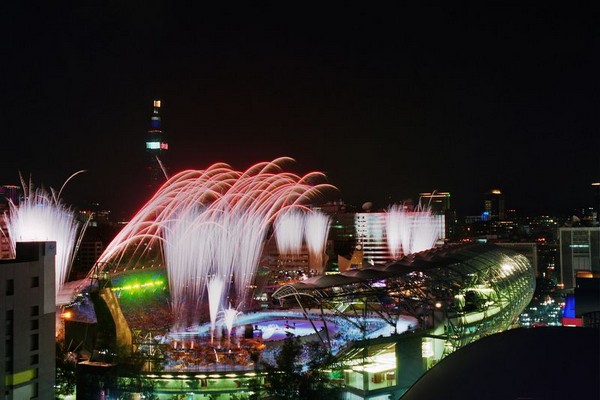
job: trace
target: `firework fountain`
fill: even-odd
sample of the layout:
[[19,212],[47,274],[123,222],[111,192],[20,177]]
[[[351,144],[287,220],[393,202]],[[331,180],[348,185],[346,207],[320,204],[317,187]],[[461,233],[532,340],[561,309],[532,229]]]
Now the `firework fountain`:
[[121,268],[132,269],[156,259],[166,264],[173,313],[176,327],[187,326],[196,322],[198,309],[191,310],[191,316],[183,312],[183,308],[200,304],[207,290],[212,334],[215,327],[218,311],[228,299],[238,305],[243,303],[256,270],[269,228],[280,215],[294,215],[295,210],[305,210],[308,203],[323,195],[326,190],[336,190],[333,186],[326,184],[322,173],[314,172],[301,176],[283,171],[282,166],[293,159],[283,157],[270,162],[259,163],[244,171],[235,171],[225,163],[217,163],[204,170],[191,170],[180,172],[169,179],[113,240],[100,257],[97,264],[102,267],[117,265]]
[[224,309],[220,312],[221,314],[221,319],[226,328],[227,332],[227,340],[231,345],[231,334],[234,324],[238,317],[238,316],[242,314],[241,312],[234,308],[230,304],[228,308]]
[[429,208],[424,210],[416,212],[413,216],[413,228],[411,253],[419,252],[431,249],[435,244],[440,235],[439,226],[436,221]]
[[393,258],[398,259],[401,254],[406,255],[430,249],[434,246],[439,236],[439,227],[429,207],[420,207],[415,211],[407,211],[403,205],[392,205],[388,210],[386,221],[386,231],[388,248]]
[[330,216],[314,211],[307,214],[305,225],[305,239],[310,253],[313,259],[315,260],[313,265],[320,270],[323,265],[323,258],[330,225]]
[[305,213],[298,209],[293,209],[280,214],[275,223],[275,236],[278,250],[280,254],[299,254],[302,248],[302,244],[305,227]]
[[84,171],[79,171],[68,179],[58,193],[51,189],[50,194],[42,188],[34,188],[31,182],[27,185],[21,177],[21,181],[25,195],[24,200],[17,205],[9,203],[10,212],[6,217],[6,224],[11,248],[14,255],[16,242],[29,241],[56,241],[55,272],[55,290],[56,296],[67,280],[73,260],[82,237],[87,227],[89,219],[81,225],[76,219],[73,211],[61,202],[60,197],[62,189],[71,178]]
[[299,255],[302,249],[303,243],[305,243],[312,257],[316,260],[315,264],[320,265],[322,259],[330,224],[330,218],[326,215],[316,211],[305,209],[296,208],[280,214],[275,224],[275,234],[277,247],[280,254],[290,254]]
[[207,283],[208,289],[208,296],[210,319],[210,323],[211,343],[213,342],[215,333],[216,323],[217,318],[221,304],[223,291],[224,291],[225,283],[222,277],[216,276],[210,277]]
[[[386,220],[386,234],[388,247],[393,259],[397,259],[401,256],[403,247],[407,249],[410,249],[410,242],[406,239],[410,238],[409,220],[408,213],[404,211],[403,206],[395,204],[389,208]],[[402,242],[404,238],[405,243]]]

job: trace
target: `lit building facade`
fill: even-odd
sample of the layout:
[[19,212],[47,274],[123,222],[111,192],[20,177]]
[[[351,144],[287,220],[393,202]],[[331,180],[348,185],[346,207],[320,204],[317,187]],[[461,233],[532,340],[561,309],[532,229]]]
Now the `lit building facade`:
[[451,194],[448,192],[437,192],[425,192],[419,193],[419,204],[425,207],[428,207],[434,215],[444,215],[445,238],[452,238],[456,234],[457,216],[456,210],[452,209],[451,204]]
[[[388,213],[382,212],[375,212],[371,213],[356,213],[354,217],[354,224],[356,235],[356,241],[363,253],[363,266],[382,265],[390,262],[393,258],[388,247],[386,230],[387,218]],[[438,242],[443,242],[445,238],[446,227],[445,222],[445,215],[431,215],[435,222],[436,228],[439,234],[438,238]]]
[[576,277],[580,276],[583,277],[600,276],[600,227],[564,227],[559,228],[560,248],[561,281],[565,289],[571,289],[575,287]]
[[505,219],[505,201],[504,194],[498,189],[494,189],[484,194],[484,213],[485,219],[494,220],[499,220],[501,221]]
[[55,367],[55,265],[56,242],[19,242],[16,246],[16,260],[0,260],[0,315],[4,320],[1,325],[7,329],[0,329],[0,357],[3,361],[0,365],[0,400],[14,400],[38,398],[43,399],[54,399]]
[[392,258],[387,246],[386,235],[386,213],[380,212],[372,213],[355,213],[354,224],[356,233],[357,243],[362,251],[363,257],[363,266],[384,264]]
[[451,200],[451,194],[447,192],[424,192],[419,194],[419,202],[422,206],[430,208],[433,213],[438,214],[443,214],[447,211],[451,209],[450,198]]

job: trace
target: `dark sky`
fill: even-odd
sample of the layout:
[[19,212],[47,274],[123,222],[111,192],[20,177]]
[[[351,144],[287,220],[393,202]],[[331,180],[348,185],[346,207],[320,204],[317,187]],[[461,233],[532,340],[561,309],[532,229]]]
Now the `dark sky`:
[[172,173],[188,168],[201,169],[220,160],[241,171],[257,162],[285,156],[296,158],[295,172],[323,171],[340,191],[339,197],[355,205],[369,200],[382,207],[425,191],[450,191],[460,215],[481,213],[482,193],[496,187],[505,193],[507,206],[523,213],[562,213],[593,204],[591,183],[600,180],[599,98],[600,48],[598,15],[595,9],[577,8],[563,2],[560,7],[455,4],[451,7],[386,7],[365,2],[359,7],[347,3],[261,2],[243,5],[179,7],[170,2],[90,1],[37,6],[16,4],[0,5],[2,71],[0,125],[2,129],[0,183],[18,183],[19,171],[37,184],[58,188],[74,171],[88,170],[69,182],[63,198],[79,207],[94,200],[118,213],[129,214],[145,201],[144,182],[146,178],[144,141],[154,98],[161,98],[164,127],[169,135],[170,150],[166,163]]

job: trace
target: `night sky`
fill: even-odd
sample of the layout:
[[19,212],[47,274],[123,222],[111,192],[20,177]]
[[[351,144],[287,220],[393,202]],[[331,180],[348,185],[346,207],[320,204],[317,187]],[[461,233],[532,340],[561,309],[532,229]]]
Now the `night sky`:
[[480,214],[483,193],[495,187],[505,192],[507,206],[522,214],[563,213],[594,204],[591,183],[600,180],[599,100],[600,42],[597,13],[593,9],[575,8],[564,2],[557,6],[477,6],[454,3],[452,7],[385,7],[364,1],[359,8],[348,3],[264,2],[243,5],[179,7],[170,2],[92,1],[38,6],[7,4],[0,5],[2,83],[0,87],[1,157],[0,184],[19,184],[19,171],[39,186],[58,188],[74,171],[88,170],[71,181],[64,192],[65,201],[81,208],[93,200],[125,218],[145,202],[145,138],[155,97],[162,100],[163,126],[169,135],[170,152],[165,162],[171,174],[184,169],[201,169],[222,161],[241,171],[258,162],[285,156],[294,157],[293,172],[323,171],[340,192],[337,197],[357,206],[369,200],[382,208],[425,191],[450,191],[460,216]]

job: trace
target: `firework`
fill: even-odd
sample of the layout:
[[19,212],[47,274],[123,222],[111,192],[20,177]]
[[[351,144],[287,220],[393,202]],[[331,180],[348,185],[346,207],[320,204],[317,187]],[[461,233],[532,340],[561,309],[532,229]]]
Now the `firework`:
[[[21,177],[25,198],[17,205],[11,202],[9,204],[9,213],[6,217],[6,223],[10,245],[14,255],[17,242],[38,241],[56,241],[55,272],[55,293],[58,294],[68,277],[76,252],[89,220],[82,224],[77,221],[73,211],[60,201],[60,191],[57,193],[52,190],[48,192],[42,188],[34,188],[31,182],[27,185]],[[68,179],[65,184],[74,176],[83,171],[79,171]]]
[[208,300],[212,324],[216,318],[216,312],[226,299],[236,299],[238,306],[244,302],[256,270],[267,234],[273,223],[296,208],[301,209],[334,187],[326,183],[311,184],[325,181],[322,173],[314,172],[301,176],[283,171],[283,165],[293,159],[283,157],[270,162],[257,163],[245,171],[232,170],[227,164],[217,163],[204,170],[180,172],[169,179],[143,207],[106,248],[96,264],[102,267],[111,266],[116,272],[119,268],[131,269],[151,263],[166,266],[173,310],[178,326],[190,324],[185,313],[181,310],[185,305],[201,304],[206,287],[209,291]]
[[439,228],[433,215],[428,207],[423,208],[419,207],[416,211],[407,211],[403,205],[392,205],[388,210],[386,218],[386,228],[387,244],[392,258],[397,259],[402,255],[406,255],[430,249],[434,246],[439,236]]

